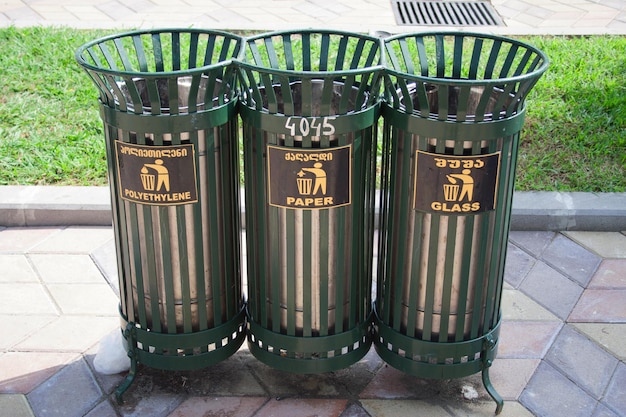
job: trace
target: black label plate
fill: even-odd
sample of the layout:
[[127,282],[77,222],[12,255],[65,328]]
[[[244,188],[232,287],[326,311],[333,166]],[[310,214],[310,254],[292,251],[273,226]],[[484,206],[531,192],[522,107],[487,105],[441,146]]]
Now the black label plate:
[[495,209],[497,188],[500,165],[500,152],[475,156],[454,156],[437,154],[421,151],[416,151],[415,159],[414,210],[442,214],[470,214],[488,211]]
[[194,150],[194,144],[167,146],[144,146],[115,141],[116,159],[119,181],[119,192],[122,199],[142,204],[167,206],[193,203],[197,202],[197,183]]
[[269,204],[273,206],[295,209],[306,209],[310,210],[334,208],[351,204],[352,192],[351,145],[336,148],[316,149],[285,148],[267,144],[267,169]]

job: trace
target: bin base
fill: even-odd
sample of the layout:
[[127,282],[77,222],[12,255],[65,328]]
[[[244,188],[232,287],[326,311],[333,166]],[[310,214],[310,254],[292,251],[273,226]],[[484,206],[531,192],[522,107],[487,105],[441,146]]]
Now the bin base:
[[370,330],[371,320],[368,319],[350,331],[328,336],[306,337],[290,336],[270,331],[249,320],[248,346],[251,353],[260,361],[271,367],[284,371],[299,373],[320,373],[334,371],[345,368],[357,362],[366,355],[370,348],[372,343]]
[[501,412],[504,402],[491,383],[489,376],[489,369],[496,355],[501,321],[489,332],[481,337],[472,340],[459,342],[437,342],[425,341],[409,337],[396,331],[381,321],[375,311],[374,326],[375,330],[374,345],[379,356],[388,364],[401,371],[421,378],[440,379],[448,379],[465,377],[481,371],[483,384],[487,392],[496,403],[496,415]]
[[135,323],[129,322],[122,314],[122,321],[126,324],[123,333],[128,345],[128,355],[131,360],[131,366],[127,377],[118,387],[115,393],[118,403],[123,403],[123,394],[135,380],[137,364],[140,363],[156,369],[184,371],[204,368],[222,361],[234,354],[241,346],[245,339],[245,306],[238,314],[229,321],[217,327],[193,333],[166,334],[154,332],[139,328]]

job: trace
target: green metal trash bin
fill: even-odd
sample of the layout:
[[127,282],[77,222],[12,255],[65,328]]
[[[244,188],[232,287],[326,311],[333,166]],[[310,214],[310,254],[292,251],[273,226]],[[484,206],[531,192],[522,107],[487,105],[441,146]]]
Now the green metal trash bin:
[[133,31],[102,38],[79,47],[76,57],[98,88],[101,115],[104,125],[120,288],[120,310],[123,331],[132,363],[128,378],[117,390],[118,400],[133,381],[137,363],[165,370],[185,370],[201,368],[225,359],[237,351],[245,339],[245,312],[241,289],[239,171],[236,74],[231,61],[242,49],[242,39],[226,33],[192,29]]
[[381,69],[379,65],[381,46],[379,39],[343,32],[305,30],[294,32],[276,32],[248,38],[245,56],[238,65],[242,87],[240,109],[243,125],[247,255],[249,348],[256,358],[277,369],[303,373],[326,372],[349,366],[366,354],[371,346],[371,284],[374,220],[375,155],[377,139],[376,124],[379,116]]
[[501,296],[517,155],[525,110],[524,100],[549,63],[543,52],[521,42],[494,36],[469,33],[420,33],[395,36],[385,39],[388,68],[385,84],[382,214],[376,311],[376,349],[383,359],[396,368],[420,377],[445,379],[465,376],[482,371],[484,386],[498,404],[496,412],[500,413],[502,401],[490,383],[488,370],[496,354],[501,318]]

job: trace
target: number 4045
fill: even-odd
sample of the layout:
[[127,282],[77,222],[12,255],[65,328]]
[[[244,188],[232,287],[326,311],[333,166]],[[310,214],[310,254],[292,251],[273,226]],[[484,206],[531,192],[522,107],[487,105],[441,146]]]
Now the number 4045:
[[289,131],[291,136],[327,136],[335,133],[335,127],[331,122],[336,118],[333,116],[327,116],[325,117],[289,117],[285,124],[285,128]]

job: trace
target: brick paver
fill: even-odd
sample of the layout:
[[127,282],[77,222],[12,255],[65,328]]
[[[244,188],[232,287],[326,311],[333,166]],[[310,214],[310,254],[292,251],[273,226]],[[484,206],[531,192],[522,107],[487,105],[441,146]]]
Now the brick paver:
[[[101,375],[94,370],[93,361],[100,339],[120,326],[116,305],[97,294],[116,294],[104,275],[116,275],[111,229],[104,227],[71,227],[63,228],[0,228],[0,263],[4,262],[11,276],[1,278],[0,332],[10,335],[0,342],[0,402],[13,415],[49,415],[80,416],[135,415],[168,416],[216,414],[227,416],[306,415],[311,410],[330,416],[399,416],[416,409],[424,413],[447,413],[477,416],[493,414],[494,405],[483,388],[479,375],[450,380],[426,380],[412,377],[385,364],[372,349],[366,357],[349,368],[326,374],[300,375],[275,370],[257,361],[244,347],[232,357],[209,368],[186,372],[169,372],[140,367],[137,379],[125,396],[126,403],[119,407],[111,395],[125,375]],[[562,233],[512,232],[512,258],[523,259],[523,263],[512,261],[507,268],[503,305],[504,315],[498,356],[492,369],[492,381],[506,401],[504,415],[548,415],[552,416],[625,415],[626,409],[622,386],[626,376],[624,342],[625,317],[621,310],[623,302],[622,258],[602,258],[591,245],[581,246]],[[562,252],[554,250],[554,244],[565,246],[586,259],[577,259],[578,265],[593,265],[586,287],[570,277],[567,268],[560,272],[550,266],[562,262]],[[548,298],[535,278],[549,285],[550,276],[580,289],[579,297],[572,297],[564,311],[559,294]],[[68,265],[79,266],[86,274],[76,274]],[[477,398],[468,400],[463,393],[476,392]],[[92,301],[77,304],[74,296]],[[20,242],[13,248],[7,240]],[[598,297],[609,297],[599,304]],[[68,404],[67,395],[76,400]]]

